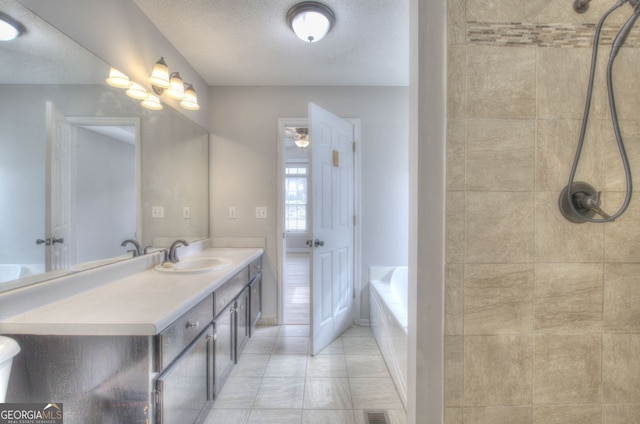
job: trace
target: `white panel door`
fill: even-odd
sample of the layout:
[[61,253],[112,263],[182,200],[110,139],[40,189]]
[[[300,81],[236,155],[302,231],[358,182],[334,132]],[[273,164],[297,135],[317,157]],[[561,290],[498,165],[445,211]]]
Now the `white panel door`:
[[71,170],[72,162],[72,141],[71,126],[53,103],[46,101],[47,175],[46,213],[46,232],[47,244],[46,267],[47,271],[70,268],[71,263],[71,234],[72,174]]
[[328,345],[353,324],[354,238],[353,217],[354,213],[353,142],[353,125],[314,104],[309,104],[309,120],[311,159],[311,227],[312,231],[311,310],[311,353],[315,355]]

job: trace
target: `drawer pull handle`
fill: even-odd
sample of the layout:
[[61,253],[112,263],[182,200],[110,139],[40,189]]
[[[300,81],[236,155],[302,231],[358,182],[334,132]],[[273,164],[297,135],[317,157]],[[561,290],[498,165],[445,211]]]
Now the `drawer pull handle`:
[[189,320],[186,324],[186,328],[188,329],[193,328],[198,329],[200,325],[199,321],[194,321],[196,322],[190,321]]

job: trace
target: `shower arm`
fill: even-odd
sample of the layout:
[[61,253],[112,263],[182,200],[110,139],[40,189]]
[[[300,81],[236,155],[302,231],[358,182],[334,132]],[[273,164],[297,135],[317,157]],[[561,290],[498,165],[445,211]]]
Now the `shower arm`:
[[[574,0],[573,6],[574,10],[578,13],[585,13],[588,9],[589,8],[589,4],[591,0]],[[629,2],[631,6],[636,7],[640,2],[640,0],[620,0],[617,2],[621,5],[627,1],[630,1]]]

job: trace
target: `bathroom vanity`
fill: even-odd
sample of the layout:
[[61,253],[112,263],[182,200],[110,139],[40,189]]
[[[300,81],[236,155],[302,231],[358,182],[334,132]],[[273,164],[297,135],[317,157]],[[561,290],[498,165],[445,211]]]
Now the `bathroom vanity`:
[[229,258],[233,264],[228,269],[211,272],[183,273],[164,273],[151,269],[128,276],[0,322],[0,333],[9,335],[21,344],[22,352],[15,360],[7,398],[8,402],[55,402],[64,404],[64,423],[195,423],[201,415],[207,413],[240,355],[261,313],[261,270],[263,250],[258,248],[206,249],[193,256]]

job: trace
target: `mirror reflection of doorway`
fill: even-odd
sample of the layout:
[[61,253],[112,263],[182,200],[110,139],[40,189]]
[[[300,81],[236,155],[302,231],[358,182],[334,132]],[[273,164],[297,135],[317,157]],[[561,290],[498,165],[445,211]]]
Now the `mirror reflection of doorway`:
[[308,183],[309,160],[308,149],[308,131],[306,127],[286,127],[286,134],[285,147],[286,151],[284,199],[285,224],[284,245],[283,314],[283,324],[310,324],[310,260],[309,249],[305,242],[309,239],[309,234]]

